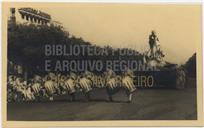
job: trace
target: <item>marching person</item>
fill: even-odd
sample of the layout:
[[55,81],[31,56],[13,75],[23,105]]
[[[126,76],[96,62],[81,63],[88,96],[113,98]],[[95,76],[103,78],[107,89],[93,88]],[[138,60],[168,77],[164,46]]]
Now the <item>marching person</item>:
[[77,86],[76,88],[77,84],[76,86],[77,82],[76,84],[77,77],[75,73],[71,72],[67,79],[64,81],[64,84],[69,95],[70,93],[71,97],[71,101],[75,101],[75,94],[76,90]]
[[85,94],[88,100],[90,100],[90,92],[93,88],[91,87],[93,87],[92,74],[91,72],[87,71],[85,71],[82,75],[81,79],[80,77],[79,80],[79,86]]
[[116,75],[116,73],[111,69],[107,69],[106,73],[105,71],[104,74],[106,78],[106,81],[110,79],[115,77]]
[[61,75],[58,79],[58,90],[57,88],[58,94],[65,94],[66,93],[65,89],[66,91],[65,82],[67,78],[65,75]]
[[91,80],[91,79],[93,75],[93,73],[87,70],[86,70],[83,75],[87,78]]
[[35,96],[39,97],[41,93],[42,89],[42,84],[41,86],[42,81],[40,76],[39,75],[36,79],[35,78],[31,84],[30,82],[31,88]]
[[47,92],[50,97],[50,100],[53,100],[54,88],[54,83],[50,77],[51,76],[48,76],[46,82],[45,80],[44,86]]
[[129,100],[128,98],[128,102],[131,102],[132,98],[132,94],[136,89],[135,85],[134,84],[133,79],[135,76],[134,77],[134,72],[132,70],[128,69],[127,70],[124,74],[123,72],[122,82],[122,86],[126,91],[126,95],[127,93]]
[[126,71],[124,74],[131,77],[132,78],[136,77],[134,75],[134,73],[132,69],[131,71],[128,67]]

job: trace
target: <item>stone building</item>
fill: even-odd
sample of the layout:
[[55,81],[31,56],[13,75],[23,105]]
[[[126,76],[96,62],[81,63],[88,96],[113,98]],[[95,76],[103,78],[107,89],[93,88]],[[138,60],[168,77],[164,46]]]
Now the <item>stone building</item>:
[[59,22],[55,21],[52,20],[51,15],[40,10],[39,10],[32,8],[11,8],[10,11],[9,20],[8,18],[8,23],[12,25],[13,24],[19,24],[17,23],[26,24],[42,25],[46,25],[51,26],[49,25],[61,26],[61,24]]

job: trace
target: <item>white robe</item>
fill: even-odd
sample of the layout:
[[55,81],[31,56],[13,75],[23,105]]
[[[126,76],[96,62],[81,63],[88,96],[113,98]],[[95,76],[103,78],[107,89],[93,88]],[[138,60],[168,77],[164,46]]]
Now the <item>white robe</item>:
[[86,91],[86,93],[92,90],[92,86],[91,88],[92,84],[91,80],[90,80],[86,78],[81,78],[79,81],[80,86],[85,93]]
[[68,93],[71,93],[69,94],[76,92],[76,88],[75,81],[74,80],[70,78],[71,79],[66,80],[64,84],[65,84],[66,90],[67,88]]
[[122,86],[128,90],[130,92],[134,92],[136,89],[135,84],[134,86],[133,79],[129,76],[125,76],[122,80]]

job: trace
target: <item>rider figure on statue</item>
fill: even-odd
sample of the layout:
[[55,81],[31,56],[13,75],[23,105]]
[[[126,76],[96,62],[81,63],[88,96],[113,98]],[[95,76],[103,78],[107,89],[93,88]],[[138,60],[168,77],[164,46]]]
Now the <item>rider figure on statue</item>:
[[164,55],[160,48],[159,40],[157,36],[155,31],[153,30],[151,33],[151,35],[149,35],[149,39],[150,53],[149,57],[153,59],[155,59],[161,61],[163,60],[161,59],[165,56]]
[[153,59],[154,58],[157,56],[155,55],[157,48],[157,43],[159,40],[157,36],[155,31],[153,30],[151,33],[151,35],[149,35],[149,41],[150,51],[150,55]]

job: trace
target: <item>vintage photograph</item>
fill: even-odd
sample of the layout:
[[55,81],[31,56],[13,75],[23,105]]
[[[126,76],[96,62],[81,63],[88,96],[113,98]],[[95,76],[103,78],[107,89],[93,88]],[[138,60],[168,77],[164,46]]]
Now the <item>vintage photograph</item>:
[[201,43],[201,11],[202,9],[200,5],[192,4],[157,4],[93,3],[76,3],[52,4],[23,4],[19,3],[8,6],[4,12],[6,15],[6,44],[6,68],[6,121],[117,121],[168,120],[173,121],[177,120],[194,121],[198,120],[198,111],[197,88],[203,85],[198,85],[197,77],[198,73],[197,61],[198,47]]

